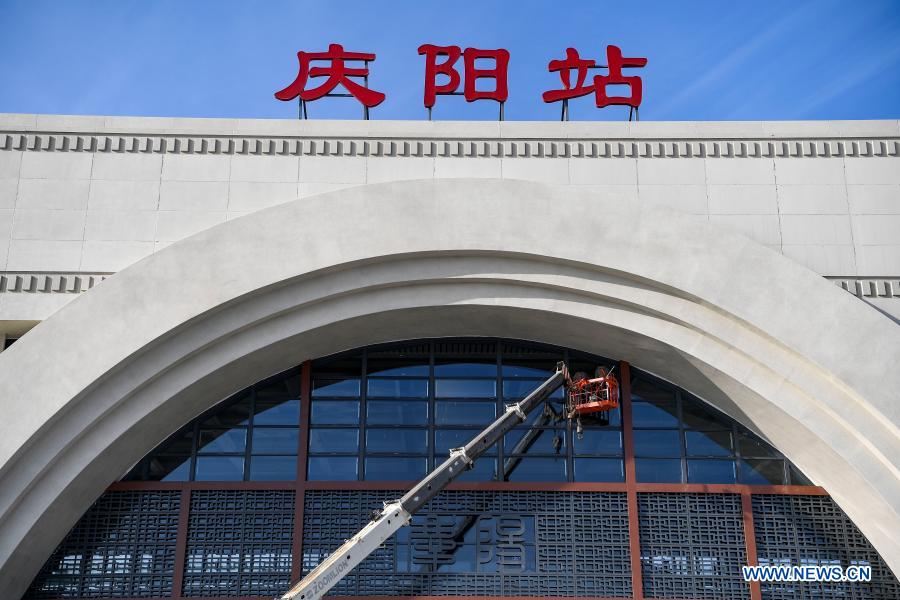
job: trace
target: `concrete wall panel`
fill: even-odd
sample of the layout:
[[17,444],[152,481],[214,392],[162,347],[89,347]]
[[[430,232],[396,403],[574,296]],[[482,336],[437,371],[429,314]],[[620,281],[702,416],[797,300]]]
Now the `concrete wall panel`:
[[26,152],[22,157],[19,177],[26,179],[52,179],[56,180],[83,179],[90,179],[94,153],[42,152]]
[[231,156],[189,155],[165,155],[161,175],[163,181],[228,181],[231,162]]
[[13,239],[50,240],[82,240],[84,236],[85,224],[85,210],[54,210],[32,209],[17,209],[15,215],[15,220],[12,235]]
[[81,266],[82,241],[38,240],[14,240],[9,243],[9,249],[6,267],[6,271],[78,271]]
[[88,210],[157,210],[159,206],[160,186],[159,181],[138,181],[105,180],[101,181],[92,181],[90,185],[88,205]]
[[[66,209],[71,210],[86,209],[88,201],[91,182],[87,180],[35,179],[21,179],[19,183],[16,207],[24,209]],[[49,236],[45,239],[52,240]]]
[[155,238],[159,212],[153,211],[87,211],[83,237],[87,241],[146,241],[153,242]]
[[706,173],[706,162],[701,159],[674,159],[663,158],[654,160],[637,160],[637,172],[639,184],[662,184],[669,185],[673,184],[684,185],[688,184],[703,185],[707,184]]
[[569,161],[570,169],[570,181],[574,184],[624,185],[637,185],[637,161],[633,159],[608,160],[600,159],[574,159]]
[[147,154],[99,153],[94,156],[91,178],[97,180],[158,181],[161,175],[163,157],[161,155]]
[[845,185],[817,184],[778,184],[777,191],[779,212],[783,214],[833,214],[838,215],[847,214],[848,208],[847,190]]
[[159,197],[159,211],[194,211],[198,210],[215,211],[224,211],[228,205],[229,184],[224,181],[163,181],[160,186]]
[[20,166],[23,152],[19,151],[8,151],[4,152],[0,152],[0,179],[17,179],[20,175]]
[[900,185],[888,184],[873,185],[865,184],[846,185],[851,214],[900,214]]

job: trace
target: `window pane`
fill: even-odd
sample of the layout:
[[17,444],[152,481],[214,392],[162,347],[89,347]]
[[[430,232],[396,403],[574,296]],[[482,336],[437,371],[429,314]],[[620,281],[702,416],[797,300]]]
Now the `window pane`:
[[300,404],[300,400],[274,400],[264,399],[257,397],[256,402],[256,412],[254,418],[254,425],[299,425]]
[[635,430],[633,434],[635,456],[642,456],[677,457],[681,456],[680,435],[678,430]]
[[435,376],[482,377],[480,376],[491,377],[497,375],[497,366],[495,360],[483,363],[450,361],[446,359],[436,359],[435,363],[434,372]]
[[[544,380],[505,380],[503,383],[503,391],[504,397],[512,399],[518,399],[526,397],[530,393],[539,387]],[[564,388],[560,387],[551,394],[548,398],[555,399],[563,399]]]
[[[472,440],[481,430],[479,429],[439,429],[435,431],[435,455],[437,462],[447,457],[451,448],[458,448],[463,446]],[[497,455],[497,445],[495,444],[486,451],[485,455]]]
[[365,463],[367,481],[413,481],[421,479],[425,475],[427,463],[425,458],[394,458],[368,457]]
[[621,426],[621,408],[617,408],[613,410],[598,412],[586,415],[582,415],[581,419],[584,428],[608,428]]
[[574,378],[581,375],[588,377],[594,376],[598,365],[596,361],[592,359],[583,359],[570,356],[568,364],[570,375]]
[[565,457],[555,458],[528,458],[506,460],[504,467],[506,471],[504,478],[508,481],[558,482],[563,482],[567,480],[566,469],[566,461]]
[[149,458],[148,465],[148,480],[153,481],[188,481],[190,478],[190,469],[191,459],[190,455],[176,455],[172,456],[162,455],[154,455]]
[[427,431],[423,429],[401,429],[397,428],[385,429],[371,428],[366,430],[366,452],[426,453],[428,449],[427,440]]
[[260,428],[254,427],[252,437],[252,445],[251,449],[253,454],[296,454],[298,450],[299,431],[297,429],[285,428]]
[[689,483],[721,483],[726,484],[735,482],[735,464],[733,460],[688,460],[687,462]]
[[525,421],[518,425],[519,428],[528,428],[545,426],[564,423],[565,412],[565,408],[561,402],[547,401],[542,405],[535,408],[527,415]]
[[675,402],[675,395],[673,391],[669,390],[645,380],[635,377],[632,381],[631,395],[633,400],[638,400],[645,401],[657,404],[669,404]]
[[620,482],[624,481],[624,465],[622,459],[588,458],[576,458],[574,461],[574,475],[575,481],[588,482]]
[[243,479],[243,469],[244,461],[243,457],[235,457],[201,456],[197,458],[196,475],[196,481],[238,481]]
[[311,424],[359,424],[359,401],[313,401],[311,409]]
[[171,455],[190,455],[193,450],[193,428],[178,434],[158,447],[154,452]]
[[810,486],[814,484],[792,464],[788,463],[788,467],[790,482],[791,485],[799,485]]
[[294,399],[299,398],[300,394],[301,373],[299,368],[294,368],[289,371],[270,378],[259,383],[255,386],[257,403],[261,399],[265,400],[286,399]]
[[413,358],[409,359],[401,358],[374,358],[370,356],[367,362],[368,373],[372,375],[398,377],[419,376],[427,377],[429,374],[429,362],[427,357],[423,358]]
[[313,428],[309,430],[309,453],[316,453],[345,452],[358,452],[359,448],[359,433],[357,429],[317,429]]
[[329,378],[333,379],[351,377],[349,378],[358,377],[362,371],[362,358],[361,354],[354,354],[328,358],[314,361],[312,365],[312,372],[315,377]]
[[565,429],[558,430],[550,429],[519,429],[508,433],[504,438],[504,453],[509,454],[521,454],[525,453],[540,454],[558,454],[565,455]]
[[635,459],[637,481],[641,482],[658,483],[680,483],[682,479],[681,474],[681,461],[677,459]]
[[690,431],[685,431],[686,450],[688,455],[699,456],[729,456],[733,454],[733,450],[732,435],[730,431],[714,431],[710,432]]
[[439,398],[490,398],[496,395],[496,380],[467,380],[439,379],[435,381],[435,395]]
[[488,425],[496,416],[496,402],[454,402],[440,401],[435,403],[435,422],[439,425]]
[[740,464],[741,478],[742,483],[758,485],[780,485],[784,483],[784,461],[779,459],[743,459]]
[[633,425],[636,427],[670,427],[674,428],[678,426],[677,412],[675,403],[653,404],[646,402],[638,402],[636,401],[632,403],[632,411]]
[[540,385],[541,381],[539,380],[503,380],[503,395],[507,398],[523,398],[536,389]]
[[244,452],[246,441],[247,428],[236,428],[227,430],[201,430],[200,435],[199,452],[208,453],[237,453]]
[[683,396],[682,409],[682,416],[685,428],[702,429],[731,429],[731,425],[713,410],[697,400]]
[[557,360],[546,359],[541,360],[513,359],[504,358],[501,371],[504,378],[521,377],[527,377],[539,379],[546,379],[555,372],[557,361],[562,360],[562,356]]
[[738,432],[738,439],[739,449],[742,457],[775,458],[779,457],[778,452],[768,444],[751,433],[745,432]]
[[406,379],[369,379],[367,382],[368,397],[412,397],[427,398],[428,394],[428,380]]
[[297,460],[297,456],[255,456],[251,458],[250,467],[250,480],[257,481],[288,481],[296,479]]
[[617,430],[589,429],[585,429],[581,440],[575,437],[574,442],[574,446],[576,454],[605,454],[620,455],[623,453],[621,432]]
[[428,403],[423,401],[370,401],[366,404],[367,416],[367,423],[371,425],[384,425],[393,424],[408,425],[427,424],[428,418]]
[[308,460],[308,470],[307,479],[318,481],[336,481],[357,480],[357,457],[310,457]]
[[472,469],[466,471],[455,480],[457,481],[492,481],[497,480],[497,459],[483,456],[474,465]]
[[245,398],[241,400],[215,409],[215,412],[201,423],[201,427],[208,428],[229,428],[238,425],[248,425],[251,400],[250,402],[249,391],[244,391]]
[[313,381],[312,397],[355,397],[360,395],[360,381],[357,379],[331,380],[317,379]]

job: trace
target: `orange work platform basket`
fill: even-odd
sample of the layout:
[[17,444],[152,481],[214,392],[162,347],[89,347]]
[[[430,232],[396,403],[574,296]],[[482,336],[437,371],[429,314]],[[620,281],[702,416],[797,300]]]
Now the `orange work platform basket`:
[[569,418],[604,411],[613,410],[619,406],[619,384],[613,373],[607,373],[605,369],[600,368],[596,378],[589,379],[585,376],[579,377],[572,381],[568,390],[568,408]]

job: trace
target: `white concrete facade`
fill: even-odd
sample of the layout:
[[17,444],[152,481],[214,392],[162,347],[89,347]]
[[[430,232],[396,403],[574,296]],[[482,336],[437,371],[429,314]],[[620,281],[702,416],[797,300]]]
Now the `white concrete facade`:
[[[115,272],[181,238],[265,207],[346,187],[409,179],[490,178],[531,180],[593,191],[622,202],[661,205],[746,236],[839,283],[891,315],[900,316],[900,173],[897,160],[900,125],[897,121],[857,122],[681,123],[362,122],[270,121],[0,115],[0,270],[8,274],[6,288],[45,286],[45,281],[15,280],[15,275],[82,273],[96,276]],[[5,293],[0,280],[0,322],[20,322],[3,328],[14,335],[53,312],[72,296],[15,296]]]
[[[15,180],[4,280],[0,280],[0,321],[9,333],[47,319],[0,356],[0,409],[19,418],[0,428],[0,588],[20,592],[89,502],[171,431],[237,389],[305,359],[371,343],[446,335],[480,335],[533,339],[623,359],[690,390],[761,434],[832,495],[897,572],[900,561],[900,412],[895,396],[900,383],[900,327],[821,276],[832,276],[863,299],[900,304],[898,180],[898,123],[679,124],[280,122],[200,121],[7,116],[0,138],[0,176]],[[854,260],[832,271],[812,262],[846,251]],[[878,267],[858,260],[867,251],[880,257]],[[809,259],[790,254],[788,246],[803,246]]]

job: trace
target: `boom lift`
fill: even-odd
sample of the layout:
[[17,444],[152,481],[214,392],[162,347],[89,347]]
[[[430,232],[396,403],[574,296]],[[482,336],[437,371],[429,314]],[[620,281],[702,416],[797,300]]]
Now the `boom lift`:
[[[385,503],[383,510],[373,516],[372,520],[290,589],[279,600],[319,600],[348,573],[399,529],[409,523],[411,516],[467,469],[485,452],[516,426],[525,421],[528,414],[543,403],[561,386],[567,385],[567,418],[578,418],[579,433],[581,429],[581,416],[614,409],[618,406],[618,385],[613,375],[601,366],[595,378],[589,379],[582,372],[570,379],[566,363],[560,362],[551,376],[520,402],[507,406],[503,414],[463,447],[452,449],[448,458],[398,500]],[[533,438],[531,430],[518,445],[530,444]],[[504,465],[504,473],[515,465]]]

